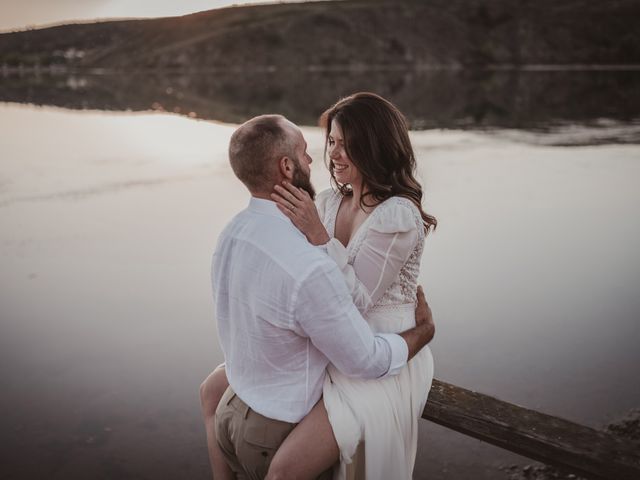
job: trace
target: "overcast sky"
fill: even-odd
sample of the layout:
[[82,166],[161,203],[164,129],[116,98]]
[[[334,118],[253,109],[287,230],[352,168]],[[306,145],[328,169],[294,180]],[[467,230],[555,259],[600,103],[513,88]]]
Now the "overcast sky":
[[0,31],[15,30],[22,29],[26,27],[104,18],[153,17],[181,15],[236,4],[259,3],[275,3],[273,0],[129,0],[0,0]]

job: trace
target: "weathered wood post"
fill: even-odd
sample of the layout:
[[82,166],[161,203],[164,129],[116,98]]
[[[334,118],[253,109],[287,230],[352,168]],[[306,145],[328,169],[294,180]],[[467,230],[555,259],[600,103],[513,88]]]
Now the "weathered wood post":
[[459,432],[522,455],[590,478],[616,480],[640,480],[640,445],[597,430],[505,402],[489,396],[461,388],[438,380],[434,380],[422,417]]

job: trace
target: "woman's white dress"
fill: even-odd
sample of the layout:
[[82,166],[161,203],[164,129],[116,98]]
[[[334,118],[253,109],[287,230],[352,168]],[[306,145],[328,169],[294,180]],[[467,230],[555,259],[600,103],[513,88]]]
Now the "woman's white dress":
[[[342,270],[356,305],[375,332],[397,333],[415,326],[415,304],[418,276],[425,235],[420,212],[410,200],[400,197],[393,197],[378,205],[354,234],[346,248],[335,237],[335,222],[342,195],[332,190],[325,190],[318,195],[316,202],[321,219],[332,239],[327,245],[327,251]],[[419,422],[433,378],[433,360],[429,347],[424,347],[398,375],[375,380],[363,380],[345,376],[330,364],[323,388],[323,399],[341,454],[340,465],[334,474],[334,479],[345,479],[346,465],[350,463],[360,441],[364,442],[366,480],[411,479],[416,455]]]

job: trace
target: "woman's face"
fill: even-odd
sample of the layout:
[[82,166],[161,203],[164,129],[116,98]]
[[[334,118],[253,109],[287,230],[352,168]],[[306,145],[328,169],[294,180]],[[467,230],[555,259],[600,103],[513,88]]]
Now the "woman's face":
[[341,127],[335,119],[331,123],[328,144],[328,153],[333,169],[335,178],[338,183],[343,184],[359,185],[362,177],[360,173],[347,155],[345,148],[345,143]]

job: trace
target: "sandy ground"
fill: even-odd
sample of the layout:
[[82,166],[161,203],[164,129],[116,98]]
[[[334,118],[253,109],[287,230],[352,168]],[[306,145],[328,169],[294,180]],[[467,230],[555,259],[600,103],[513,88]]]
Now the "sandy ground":
[[[0,140],[0,361],[3,385],[0,437],[6,458],[0,461],[1,478],[207,478],[208,467],[197,396],[199,381],[222,359],[217,345],[209,282],[210,257],[219,231],[249,198],[226,164],[226,148],[233,126],[191,120],[175,116],[110,114],[0,105]],[[586,424],[601,426],[640,404],[639,366],[640,260],[636,252],[640,241],[639,145],[608,145],[566,148],[549,146],[536,134],[432,131],[412,133],[426,194],[425,207],[441,221],[437,233],[427,240],[421,277],[436,315],[438,334],[433,343],[438,378]],[[424,422],[415,478],[497,478],[499,465],[527,461]],[[317,128],[303,129],[314,160],[312,177],[319,190],[329,185],[322,159],[322,134]]]

